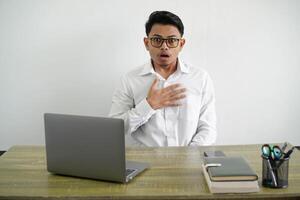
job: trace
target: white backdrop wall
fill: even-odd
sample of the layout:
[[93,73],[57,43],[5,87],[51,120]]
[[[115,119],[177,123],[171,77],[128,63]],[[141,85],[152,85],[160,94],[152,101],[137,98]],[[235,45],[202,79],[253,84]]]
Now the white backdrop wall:
[[4,150],[15,144],[44,144],[43,112],[51,112],[98,116],[106,116],[110,108],[113,91],[121,75],[147,61],[149,57],[143,45],[144,25],[150,13],[155,10],[168,10],[180,15],[185,25],[185,36],[187,43],[180,57],[186,61],[205,69],[210,73],[215,85],[217,99],[218,135],[217,144],[245,144],[289,141],[293,144],[300,144],[300,105],[300,77],[300,1],[294,0],[170,0],[161,1],[129,0],[124,1],[108,0],[98,1],[80,0],[0,0],[0,149]]

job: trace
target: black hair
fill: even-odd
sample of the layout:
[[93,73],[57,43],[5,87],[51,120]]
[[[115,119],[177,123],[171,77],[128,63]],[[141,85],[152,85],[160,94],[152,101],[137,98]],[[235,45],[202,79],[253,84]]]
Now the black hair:
[[176,15],[168,11],[155,11],[151,13],[148,20],[145,25],[146,33],[147,37],[148,36],[150,32],[152,27],[154,24],[171,25],[175,26],[179,31],[182,37],[184,33],[184,26],[180,18]]

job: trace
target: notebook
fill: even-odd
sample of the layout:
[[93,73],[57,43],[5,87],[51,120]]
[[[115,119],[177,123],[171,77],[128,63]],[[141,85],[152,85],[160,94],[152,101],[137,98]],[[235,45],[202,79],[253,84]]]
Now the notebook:
[[207,184],[210,192],[213,193],[248,193],[259,192],[259,189],[258,180],[248,181],[211,181],[211,180],[207,171],[207,169],[203,164],[202,166],[202,170]]
[[45,132],[46,150],[47,168],[49,172],[57,174],[102,180],[125,183],[128,182],[144,170],[149,167],[149,163],[144,163],[125,160],[125,153],[124,122],[122,119],[118,119],[99,117],[81,116],[58,114],[44,113]]
[[230,157],[226,156],[228,157],[204,157],[204,163],[205,165],[209,164],[210,165],[219,164],[220,166],[209,167],[208,166],[207,171],[210,177],[211,181],[248,181],[257,180],[258,178],[257,174],[255,173],[247,162],[243,157]]

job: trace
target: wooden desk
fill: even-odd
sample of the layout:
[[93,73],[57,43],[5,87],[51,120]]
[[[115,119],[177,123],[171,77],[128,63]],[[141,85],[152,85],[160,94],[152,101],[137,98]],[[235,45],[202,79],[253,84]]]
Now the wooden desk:
[[126,153],[129,160],[144,161],[151,163],[152,167],[128,184],[121,184],[98,181],[53,175],[46,171],[45,154],[45,150],[43,146],[14,146],[0,158],[0,199],[98,199],[200,199],[245,199],[249,198],[256,199],[283,198],[300,199],[300,154],[298,151],[294,152],[290,161],[289,176],[289,187],[286,189],[270,189],[262,187],[260,193],[244,194],[213,194],[209,193],[207,186],[200,167],[204,150],[222,150],[229,156],[235,156],[242,155],[247,159],[254,170],[258,173],[260,185],[261,186],[261,170],[260,145],[245,145],[241,146],[192,147],[147,148],[128,148]]

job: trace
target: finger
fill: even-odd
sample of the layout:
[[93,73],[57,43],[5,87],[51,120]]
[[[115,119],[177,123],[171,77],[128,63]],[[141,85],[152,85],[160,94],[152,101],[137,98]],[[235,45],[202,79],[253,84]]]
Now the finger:
[[172,96],[177,94],[178,93],[183,93],[187,90],[185,88],[181,87],[179,88],[177,87],[173,89],[169,88],[168,89],[168,90],[163,91],[163,94],[167,96]]
[[165,104],[165,107],[175,107],[183,105],[182,104],[178,102],[167,101],[169,102]]
[[165,105],[163,106],[174,106],[178,105],[177,106],[182,104],[181,99],[185,98],[185,97],[184,95],[180,95],[180,96],[175,97],[171,99],[166,99],[163,104]]
[[180,94],[184,94],[186,92],[186,88],[181,88],[171,91],[163,93],[164,96],[168,98],[168,97],[172,97],[177,95]]
[[181,87],[181,84],[177,83],[178,84],[173,84],[168,86],[164,88],[163,87],[163,92],[169,92],[175,90],[177,88]]
[[169,93],[169,97],[173,97],[179,95],[185,94],[186,90],[186,88],[179,88],[181,89],[177,89]]
[[169,101],[177,101],[182,99],[186,97],[186,95],[184,94],[179,94],[181,95],[176,95],[170,98]]

